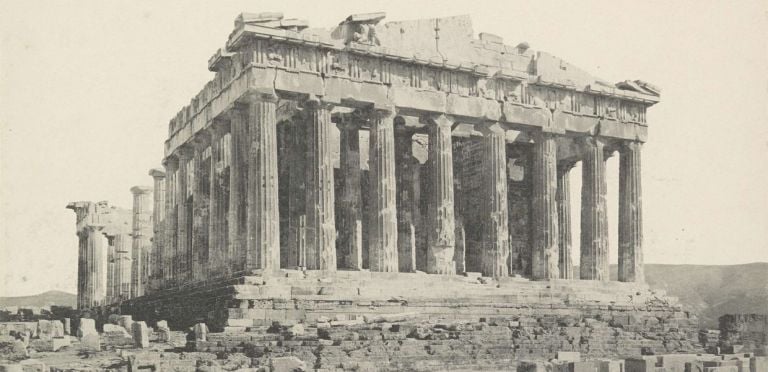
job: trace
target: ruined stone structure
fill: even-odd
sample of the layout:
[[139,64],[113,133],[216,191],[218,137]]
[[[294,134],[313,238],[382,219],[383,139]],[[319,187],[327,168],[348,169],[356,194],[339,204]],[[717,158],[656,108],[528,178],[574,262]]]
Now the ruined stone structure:
[[164,195],[164,221],[155,217],[156,249],[151,267],[158,290],[259,269],[270,272],[278,269],[399,271],[436,273],[479,272],[492,278],[518,274],[536,280],[574,278],[571,265],[570,202],[568,198],[568,171],[576,162],[582,162],[581,279],[608,281],[608,239],[605,160],[616,151],[620,157],[620,282],[642,282],[642,222],[640,152],[647,133],[646,109],[658,101],[658,89],[642,81],[606,83],[545,52],[534,52],[524,42],[512,48],[490,33],[473,40],[469,18],[459,17],[382,24],[383,13],[353,15],[332,30],[308,29],[306,22],[286,19],[277,13],[240,14],[226,46],[209,59],[209,69],[217,74],[169,124],[164,173],[156,169],[156,208]]
[[[143,190],[134,189],[132,298],[120,303],[120,311],[143,320],[167,319],[175,327],[205,320],[213,330],[253,326],[259,321],[310,321],[322,316],[394,313],[407,309],[429,316],[476,320],[480,316],[539,316],[547,326],[572,323],[563,317],[598,318],[641,338],[649,332],[696,339],[696,319],[665,294],[652,291],[643,283],[642,244],[641,148],[647,137],[646,109],[659,101],[659,89],[640,80],[609,84],[546,52],[534,52],[525,42],[509,47],[500,37],[483,33],[475,40],[468,16],[383,23],[384,13],[352,15],[331,30],[308,28],[308,23],[273,13],[239,15],[225,46],[208,61],[215,77],[170,122],[162,170],[153,168],[154,200]],[[619,282],[609,282],[608,235],[606,189],[619,187]],[[581,239],[572,243],[569,180],[571,167],[581,162]],[[605,160],[618,151],[620,159],[620,184],[607,185]],[[575,274],[570,258],[578,246],[581,268]],[[534,342],[534,348],[555,348]]]
[[77,219],[77,235],[79,239],[78,260],[78,292],[77,305],[80,309],[111,304],[121,299],[130,297],[132,261],[131,235],[131,211],[111,206],[105,201],[97,203],[82,201],[70,203],[67,207],[75,212]]

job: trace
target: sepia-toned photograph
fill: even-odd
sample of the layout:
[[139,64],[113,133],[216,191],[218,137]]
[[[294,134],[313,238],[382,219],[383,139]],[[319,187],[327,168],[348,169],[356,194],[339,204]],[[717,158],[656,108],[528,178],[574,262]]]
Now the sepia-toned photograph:
[[768,372],[768,4],[765,0],[577,1],[263,0],[190,1],[0,0],[0,372],[185,371],[193,372],[490,371],[533,372]]

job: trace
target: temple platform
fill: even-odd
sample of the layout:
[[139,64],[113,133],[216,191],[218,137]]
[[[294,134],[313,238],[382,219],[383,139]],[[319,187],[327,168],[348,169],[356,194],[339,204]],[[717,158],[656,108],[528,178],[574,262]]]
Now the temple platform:
[[150,321],[167,320],[172,327],[187,327],[203,321],[213,330],[222,330],[226,327],[246,327],[270,324],[275,321],[283,323],[315,322],[319,317],[353,319],[357,317],[402,313],[412,313],[426,319],[476,320],[480,318],[525,316],[551,317],[554,322],[563,317],[596,317],[626,326],[651,323],[663,323],[667,326],[691,330],[694,340],[698,323],[695,316],[682,309],[676,298],[667,296],[663,291],[651,290],[644,284],[607,281],[555,280],[547,281],[532,281],[521,278],[489,278],[476,275],[430,275],[419,273],[387,273],[360,271],[338,271],[334,272],[283,270],[273,273],[256,272],[227,280],[199,282],[137,298],[96,311],[100,313],[119,312],[133,315],[135,319]]

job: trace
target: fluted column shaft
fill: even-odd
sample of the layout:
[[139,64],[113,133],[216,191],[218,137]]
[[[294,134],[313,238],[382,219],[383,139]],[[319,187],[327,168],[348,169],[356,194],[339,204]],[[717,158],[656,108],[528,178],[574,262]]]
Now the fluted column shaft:
[[115,265],[116,262],[115,257],[115,253],[114,246],[108,237],[107,269],[106,299],[106,303],[114,303],[116,295]]
[[249,104],[248,115],[249,140],[248,173],[247,253],[246,260],[247,269],[255,269],[276,270],[280,268],[280,248],[277,151],[276,107],[277,97],[273,96],[261,96]]
[[132,248],[132,237],[128,234],[116,234],[113,239],[113,245],[115,249],[115,286],[116,290],[114,294],[117,300],[124,300],[130,298],[131,294]]
[[483,128],[483,156],[482,160],[483,172],[482,184],[484,189],[485,212],[483,216],[482,259],[482,272],[484,276],[497,277],[508,276],[509,241],[507,175],[506,152],[506,138],[504,129],[496,122]]
[[571,168],[574,167],[572,163],[558,165],[557,172],[557,190],[556,195],[558,218],[559,269],[561,279],[574,279],[572,256],[571,214],[570,195],[570,182],[569,177]]
[[454,254],[455,246],[455,224],[453,170],[452,141],[451,133],[452,127],[452,122],[444,116],[440,116],[430,121],[428,126],[429,136],[429,173],[431,190],[430,194],[431,200],[427,225],[429,237],[427,271],[434,274],[455,274]]
[[227,216],[224,214],[225,208],[224,202],[222,197],[224,192],[221,180],[224,166],[222,150],[222,138],[225,133],[225,129],[221,123],[215,123],[216,127],[211,130],[211,154],[209,188],[209,214],[208,237],[209,259],[208,263],[209,267],[209,277],[220,277],[223,273],[226,260],[226,236],[223,230],[225,220]]
[[620,157],[619,176],[620,180],[619,189],[619,248],[618,277],[619,281],[630,282],[644,282],[644,273],[642,244],[643,240],[642,219],[641,155],[641,144],[637,142],[628,142],[623,145],[620,151]]
[[558,263],[559,257],[558,236],[558,221],[556,197],[557,187],[557,176],[556,172],[557,160],[556,152],[557,148],[554,136],[547,133],[538,133],[534,141],[533,182],[533,200],[532,205],[533,239],[532,276],[535,280],[557,279],[559,275]]
[[334,180],[331,139],[333,126],[330,113],[331,106],[321,102],[312,101],[307,103],[305,110],[308,117],[307,140],[307,199],[306,203],[307,213],[307,242],[306,265],[307,269],[336,270],[336,263],[335,242],[336,238],[334,202]]
[[342,215],[340,221],[338,243],[341,251],[339,255],[342,261],[338,263],[340,267],[356,270],[362,269],[362,231],[361,208],[362,204],[361,193],[361,178],[359,136],[359,119],[345,116],[339,124],[340,134],[340,166],[343,179],[343,189],[340,201]]
[[148,174],[153,177],[153,205],[152,228],[153,232],[152,243],[152,252],[149,271],[150,269],[151,284],[149,290],[154,291],[160,288],[163,275],[163,258],[165,246],[165,226],[166,204],[165,206],[166,195],[166,173],[159,169],[152,169]]
[[106,299],[106,270],[107,262],[105,240],[102,234],[102,230],[103,226],[93,225],[86,226],[87,242],[86,260],[87,264],[86,279],[86,307],[98,306],[104,304]]
[[583,140],[582,182],[581,227],[580,268],[580,279],[585,280],[609,280],[608,253],[608,227],[606,201],[607,184],[605,176],[604,143],[598,139],[591,136]]
[[152,229],[151,220],[151,196],[152,192],[150,187],[142,186],[136,186],[130,189],[133,195],[133,210],[132,233],[133,238],[132,251],[131,290],[131,297],[144,296],[149,274],[148,266],[151,249],[151,233]]
[[372,206],[370,213],[372,213],[370,234],[369,263],[371,271],[392,272],[398,272],[397,222],[395,164],[394,123],[394,117],[391,113],[375,112],[371,114],[369,174],[370,179]]
[[191,220],[189,210],[191,207],[189,204],[190,189],[189,185],[190,177],[189,175],[190,169],[189,165],[193,152],[190,148],[181,148],[178,155],[179,161],[178,172],[176,186],[177,184],[177,252],[174,264],[174,284],[179,285],[191,279],[191,250],[189,246],[191,241]]
[[397,181],[397,211],[398,235],[397,239],[398,251],[398,264],[400,272],[413,272],[417,270],[416,259],[417,244],[416,239],[417,223],[419,216],[417,194],[417,174],[418,160],[413,157],[413,133],[408,131],[403,133],[396,133],[395,144],[396,169],[395,174]]
[[305,184],[306,180],[307,152],[306,144],[307,130],[306,119],[297,113],[289,123],[289,145],[290,149],[288,153],[289,169],[289,183],[288,187],[289,199],[289,226],[287,252],[289,256],[285,261],[289,263],[288,267],[297,266],[306,267],[306,189]]
[[227,252],[228,262],[225,268],[225,275],[228,276],[245,268],[246,246],[245,242],[246,224],[246,210],[245,205],[247,194],[247,174],[248,142],[246,121],[247,113],[244,109],[235,108],[230,113],[230,125],[231,141],[230,146],[231,156],[229,189],[228,232],[228,241]]
[[177,206],[178,190],[177,186],[178,174],[178,159],[174,157],[170,157],[165,160],[164,165],[166,174],[165,201],[165,223],[164,221],[165,235],[162,257],[162,279],[161,288],[169,288],[173,283],[175,271],[174,269],[178,250],[178,242],[177,229],[178,219]]
[[210,155],[211,135],[209,130],[204,130],[197,133],[192,142],[194,146],[194,168],[191,188],[192,228],[190,245],[192,265],[192,277],[194,281],[200,281],[206,278],[208,269],[210,252],[209,239],[210,213],[210,175],[211,166],[205,162],[212,162]]
[[88,249],[88,236],[86,231],[78,231],[77,235],[78,237],[78,276],[77,309],[83,309],[89,306],[87,304],[88,270],[88,263],[87,259],[88,255],[87,251]]

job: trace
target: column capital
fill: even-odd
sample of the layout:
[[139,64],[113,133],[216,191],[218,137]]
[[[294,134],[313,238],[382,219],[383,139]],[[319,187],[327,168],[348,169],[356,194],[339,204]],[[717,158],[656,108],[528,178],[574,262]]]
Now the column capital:
[[335,106],[331,103],[323,100],[321,98],[314,95],[310,95],[299,103],[299,107],[303,109],[312,110],[316,110],[325,109],[330,110]]
[[441,114],[425,114],[420,117],[420,121],[426,124],[430,125],[434,125],[440,127],[452,127],[456,121],[454,117],[449,115]]
[[635,141],[630,140],[626,141],[622,141],[619,145],[617,150],[621,153],[639,151],[642,149],[643,143],[638,141]]
[[178,167],[179,160],[177,156],[177,155],[172,154],[162,160],[161,164],[170,172],[175,171]]
[[231,129],[229,120],[219,119],[214,119],[210,127],[211,133],[215,136],[222,136],[227,133],[229,133]]
[[152,193],[152,187],[148,186],[144,186],[138,185],[137,186],[133,186],[130,190],[133,195],[135,196],[145,194]]
[[608,144],[606,140],[599,137],[593,136],[587,135],[589,136],[578,137],[576,140],[577,144],[585,148],[599,147],[597,148],[602,149]]
[[152,168],[151,170],[150,168],[148,175],[152,176],[155,179],[162,179],[166,177],[165,171],[159,168]]
[[178,147],[175,153],[175,154],[178,158],[179,161],[185,161],[191,159],[191,158],[194,154],[194,148],[191,144],[187,143],[188,144],[182,144],[184,145]]
[[559,134],[554,132],[542,131],[535,131],[531,133],[530,132],[530,136],[534,141],[535,142],[539,142],[550,139],[557,139],[555,138],[562,136]]
[[89,224],[87,225],[86,225],[82,228],[87,232],[97,232],[102,231],[105,227],[105,225],[101,224]]
[[190,142],[194,148],[198,151],[202,150],[209,146],[211,141],[212,135],[210,127],[205,129],[201,130],[194,136]]
[[493,134],[506,134],[506,129],[499,122],[495,121],[485,121],[481,123],[476,125],[475,124],[475,128],[485,136]]
[[564,161],[559,161],[557,164],[557,169],[558,173],[563,174],[569,172],[576,165],[577,161],[575,160],[568,160]]
[[257,101],[264,102],[268,102],[277,103],[279,97],[274,90],[270,91],[265,91],[253,92],[245,96],[244,104],[248,104],[253,103]]

